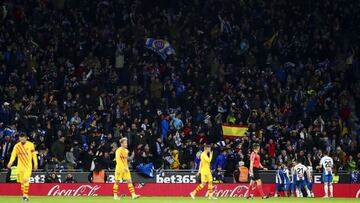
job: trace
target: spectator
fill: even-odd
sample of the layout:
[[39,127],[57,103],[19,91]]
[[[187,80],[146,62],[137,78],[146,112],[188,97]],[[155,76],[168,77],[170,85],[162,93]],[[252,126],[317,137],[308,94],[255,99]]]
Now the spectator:
[[278,157],[276,162],[279,163],[287,163],[291,160],[287,154],[286,150],[282,150],[280,155]]
[[305,156],[304,151],[301,150],[297,156],[296,159],[298,162],[298,163],[302,163],[303,165],[308,166],[307,158]]
[[179,161],[179,151],[177,150],[172,150],[171,154],[173,161],[171,165],[171,169],[175,169],[175,170],[180,168],[180,164],[181,165]]
[[266,144],[267,152],[272,159],[276,158],[275,157],[275,144],[272,139],[269,139],[269,141],[267,145]]
[[162,140],[166,139],[169,131],[169,119],[167,115],[164,115],[161,121],[161,136]]
[[356,170],[356,163],[351,154],[348,158],[346,165],[347,171],[352,172]]
[[340,148],[342,147],[337,147],[336,152],[336,157],[339,163],[339,165],[340,165],[344,166],[346,161],[346,153]]
[[51,151],[53,155],[58,161],[62,162],[64,160],[65,150],[65,137],[61,136],[58,140],[54,142],[51,148]]
[[214,182],[219,183],[223,183],[225,179],[224,171],[219,167],[217,167],[214,171]]
[[73,175],[69,173],[64,181],[64,183],[77,183],[77,182],[73,176]]
[[76,165],[76,161],[73,151],[74,153],[74,148],[70,148],[70,150],[66,152],[66,161],[68,165],[69,170],[70,169],[73,169]]
[[249,178],[248,168],[245,166],[243,165],[245,165],[243,161],[240,161],[238,165],[239,166],[238,169],[238,176],[236,176],[234,177],[236,181],[236,182],[245,183],[249,182],[248,178]]
[[227,151],[224,149],[223,149],[220,154],[216,157],[214,163],[213,161],[212,169],[215,170],[218,168],[220,168],[220,170],[224,170],[225,168],[226,163],[226,159]]
[[45,178],[45,182],[48,183],[60,183],[60,181],[56,173],[52,172],[54,173],[48,173]]
[[38,169],[46,169],[47,167],[47,163],[49,158],[48,156],[48,152],[46,148],[39,148],[39,152],[37,156],[38,156]]
[[4,102],[1,107],[0,110],[0,123],[3,123],[4,126],[9,125],[12,123],[10,122],[12,118],[11,119],[12,114],[10,106],[10,103],[6,102]]
[[90,183],[105,183],[107,180],[107,176],[105,171],[100,164],[96,162],[95,165],[95,167],[93,171],[89,173],[88,179]]
[[8,163],[8,162],[10,159],[10,155],[15,144],[13,140],[12,141],[10,135],[5,135],[3,140],[0,145],[0,159],[4,161],[2,162]]
[[[273,0],[254,2],[250,0],[236,1],[190,1],[180,0],[175,4],[163,4],[156,1],[109,1],[106,6],[96,1],[83,1],[66,4],[67,12],[61,11],[65,4],[34,4],[30,1],[7,1],[0,6],[8,11],[0,19],[0,115],[0,143],[4,141],[3,133],[11,131],[11,140],[16,140],[16,131],[24,131],[36,145],[38,152],[40,147],[48,149],[49,155],[57,158],[48,161],[46,165],[63,166],[67,149],[74,148],[74,155],[78,169],[89,171],[93,157],[105,158],[105,152],[109,152],[110,158],[114,147],[103,145],[97,149],[105,135],[112,134],[114,139],[104,141],[110,145],[122,137],[128,137],[130,152],[137,151],[137,143],[148,144],[153,155],[159,158],[158,165],[171,156],[166,149],[179,150],[180,167],[189,169],[194,158],[193,154],[205,143],[227,142],[230,148],[226,164],[227,174],[232,174],[240,155],[247,164],[249,147],[254,142],[259,142],[266,150],[262,155],[272,168],[276,160],[286,163],[297,157],[300,151],[312,157],[312,163],[316,166],[318,159],[318,150],[330,151],[339,169],[346,169],[346,156],[355,156],[360,151],[354,141],[360,142],[358,119],[359,112],[359,39],[356,25],[359,14],[356,9],[360,3],[354,0],[341,0],[331,4],[329,0],[312,2],[310,10],[306,1]],[[166,39],[177,53],[164,59],[144,47],[144,35],[155,38]],[[240,148],[236,141],[223,139],[221,128],[224,123],[249,126],[248,133]],[[60,152],[56,146],[60,137],[65,137]],[[153,143],[158,137],[162,140],[160,145]],[[145,133],[140,140],[138,134],[142,129]],[[187,139],[193,140],[193,144],[186,144]],[[114,8],[121,8],[119,13]]]
[[17,166],[12,166],[11,169],[8,170],[6,177],[6,182],[9,183],[17,183],[18,178],[18,174],[19,172]]
[[180,130],[184,125],[181,119],[181,114],[180,114],[176,115],[176,116],[172,118],[172,124],[176,131]]

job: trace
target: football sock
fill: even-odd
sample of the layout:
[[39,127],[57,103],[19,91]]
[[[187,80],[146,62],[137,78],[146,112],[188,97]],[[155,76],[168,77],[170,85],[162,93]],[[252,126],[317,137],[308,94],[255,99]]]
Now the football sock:
[[24,197],[28,197],[29,189],[29,182],[27,182],[23,184],[23,195]]
[[253,188],[254,187],[256,183],[254,182],[250,182],[247,192],[247,196],[250,196],[252,194]]
[[118,194],[118,184],[116,183],[114,183],[113,188],[113,194],[116,195]]
[[258,190],[261,196],[265,196],[264,192],[263,191],[262,184],[258,184],[257,187]]
[[326,198],[328,195],[328,183],[324,183],[324,189]]
[[333,194],[333,187],[332,183],[329,183],[330,195],[332,198]]
[[211,197],[212,197],[213,193],[213,187],[212,183],[209,183],[208,186],[208,196]]
[[129,183],[128,186],[129,191],[132,196],[136,195],[135,194],[135,192],[134,187],[132,183]]
[[204,186],[201,184],[200,183],[192,193],[195,194],[201,190],[202,190]]
[[21,191],[24,197],[24,183],[21,183]]

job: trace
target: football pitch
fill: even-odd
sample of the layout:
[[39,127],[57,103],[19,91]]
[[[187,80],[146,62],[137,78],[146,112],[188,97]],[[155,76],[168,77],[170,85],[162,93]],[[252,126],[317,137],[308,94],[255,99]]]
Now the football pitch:
[[[86,202],[94,203],[112,203],[116,202],[129,203],[185,203],[201,203],[208,202],[231,203],[239,202],[260,203],[320,203],[324,202],[339,203],[359,203],[360,199],[350,198],[334,198],[330,199],[316,198],[273,198],[265,199],[257,198],[248,200],[244,198],[220,198],[216,200],[210,200],[203,197],[199,197],[194,200],[189,197],[142,197],[138,199],[134,200],[128,197],[121,198],[118,200],[113,200],[112,197],[30,197],[29,203],[88,203]],[[13,196],[9,197],[0,197],[0,203],[21,203],[23,202],[21,197],[16,197]]]

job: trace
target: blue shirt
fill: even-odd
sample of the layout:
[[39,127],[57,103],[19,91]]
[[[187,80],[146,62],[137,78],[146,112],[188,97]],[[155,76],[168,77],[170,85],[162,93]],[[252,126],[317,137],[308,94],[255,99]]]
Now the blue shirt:
[[178,130],[184,126],[182,120],[179,119],[175,117],[173,119],[173,124],[176,130],[177,129]]
[[200,157],[196,157],[195,161],[196,165],[196,171],[200,170],[199,169],[200,163],[200,160],[201,162]]
[[212,169],[216,169],[219,165],[221,168],[222,169],[224,169],[226,164],[226,158],[221,152],[216,158],[216,159],[212,167]]
[[169,124],[168,120],[164,119],[161,121],[161,127],[162,131],[161,133],[163,138],[167,136],[169,129]]

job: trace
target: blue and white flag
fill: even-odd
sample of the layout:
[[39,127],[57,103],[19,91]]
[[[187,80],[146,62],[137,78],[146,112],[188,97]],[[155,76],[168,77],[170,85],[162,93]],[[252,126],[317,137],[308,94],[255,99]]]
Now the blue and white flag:
[[168,41],[160,39],[147,38],[146,40],[145,47],[155,52],[160,55],[163,60],[167,60],[165,59],[170,55],[175,54],[175,51]]
[[146,175],[151,178],[155,177],[154,176],[154,167],[153,163],[145,164],[142,163],[140,164],[136,167],[138,171]]

